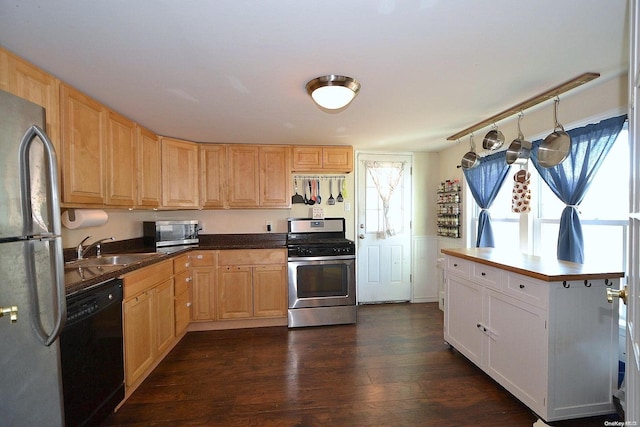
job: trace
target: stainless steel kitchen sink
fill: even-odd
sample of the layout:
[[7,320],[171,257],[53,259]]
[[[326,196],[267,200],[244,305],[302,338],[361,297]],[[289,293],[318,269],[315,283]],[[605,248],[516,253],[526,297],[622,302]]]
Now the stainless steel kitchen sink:
[[149,252],[147,253],[136,253],[114,254],[109,254],[96,257],[91,257],[73,261],[71,261],[65,264],[65,269],[72,269],[80,267],[112,266],[126,266],[148,260],[166,255],[164,253]]

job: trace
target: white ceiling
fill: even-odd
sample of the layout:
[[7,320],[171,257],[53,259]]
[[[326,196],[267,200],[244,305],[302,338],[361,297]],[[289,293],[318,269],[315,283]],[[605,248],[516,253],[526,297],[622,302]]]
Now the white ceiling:
[[[602,73],[600,79],[619,74],[627,68],[628,45],[627,0],[617,0],[217,0],[0,0],[0,44],[158,134],[202,142],[313,144],[350,144],[359,149],[399,151],[436,151],[453,144],[445,138],[500,111],[587,71]],[[337,114],[325,113],[315,106],[304,90],[308,80],[324,74],[342,74],[356,78],[363,84],[359,95],[347,109]]]

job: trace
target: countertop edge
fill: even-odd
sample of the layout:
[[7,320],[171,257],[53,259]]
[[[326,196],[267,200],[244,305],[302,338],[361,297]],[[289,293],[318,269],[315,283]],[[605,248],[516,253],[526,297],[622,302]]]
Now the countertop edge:
[[[519,262],[510,263],[501,259],[504,257],[513,257],[513,254],[507,254],[503,252],[497,251],[492,248],[464,248],[462,249],[441,249],[442,253],[448,255],[487,265],[547,282],[601,279],[614,279],[624,277],[624,272],[606,271],[599,272],[595,271],[575,271],[585,268],[580,264],[559,260],[543,259],[534,255],[518,254]],[[551,266],[558,269],[565,269],[568,271],[562,272],[546,273],[538,270],[534,267],[543,265]]]
[[[151,258],[127,265],[102,274],[89,279],[79,281],[65,282],[65,292],[67,297],[79,294],[102,283],[115,278],[119,278],[129,273],[142,268],[177,257],[186,253],[196,251],[219,250],[258,249],[286,249],[286,246],[274,245],[245,245],[239,244],[221,247],[220,245],[202,245],[186,248],[160,256],[156,256]],[[125,251],[133,253],[143,251],[148,251],[149,248],[139,248],[136,250]],[[108,255],[108,252],[104,252],[103,255]]]

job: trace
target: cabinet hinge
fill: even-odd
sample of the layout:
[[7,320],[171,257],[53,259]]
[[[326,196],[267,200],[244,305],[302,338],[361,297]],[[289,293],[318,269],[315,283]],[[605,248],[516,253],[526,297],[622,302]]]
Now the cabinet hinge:
[[413,282],[412,278],[412,274],[410,274],[409,281],[411,284]]
[[544,325],[544,329],[547,329],[547,322],[545,319]]

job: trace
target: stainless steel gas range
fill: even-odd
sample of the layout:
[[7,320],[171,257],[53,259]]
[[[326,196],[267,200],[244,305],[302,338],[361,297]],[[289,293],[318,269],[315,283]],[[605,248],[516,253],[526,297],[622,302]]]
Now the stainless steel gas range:
[[306,218],[292,219],[288,220],[287,246],[288,250],[288,272],[289,294],[288,324],[290,328],[299,327],[356,323],[357,316],[355,270],[355,246],[353,241],[345,238],[345,218],[328,218],[320,220]]

